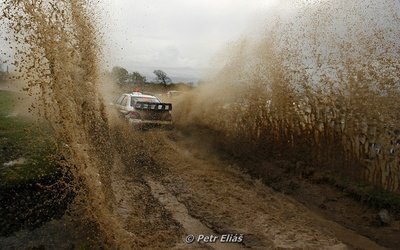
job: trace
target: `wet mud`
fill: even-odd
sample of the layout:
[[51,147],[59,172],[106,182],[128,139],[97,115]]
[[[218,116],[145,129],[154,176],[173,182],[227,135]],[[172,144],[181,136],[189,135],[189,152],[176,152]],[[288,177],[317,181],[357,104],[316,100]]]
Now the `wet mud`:
[[0,186],[0,235],[3,236],[8,236],[22,229],[28,229],[32,230],[41,226],[48,221],[61,218],[68,208],[75,196],[73,189],[71,188],[72,176],[64,176],[60,173],[51,177],[41,180],[36,180],[29,183],[23,183],[18,185],[8,186]]

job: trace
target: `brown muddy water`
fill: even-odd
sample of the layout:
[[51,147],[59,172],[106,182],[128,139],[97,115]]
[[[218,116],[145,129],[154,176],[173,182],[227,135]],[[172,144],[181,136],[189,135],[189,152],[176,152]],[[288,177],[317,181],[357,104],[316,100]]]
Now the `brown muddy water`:
[[[399,246],[399,218],[395,217],[387,235],[374,237],[380,229],[362,233],[357,226],[343,225],[290,197],[275,191],[242,170],[235,158],[268,160],[280,151],[294,159],[286,159],[346,174],[352,178],[370,183],[398,195],[400,182],[399,160],[400,134],[399,122],[400,46],[400,9],[397,1],[286,1],[266,15],[265,25],[225,51],[222,69],[209,75],[208,82],[176,101],[173,115],[178,128],[172,131],[153,130],[144,132],[134,131],[106,105],[110,92],[102,76],[102,34],[97,19],[99,15],[96,2],[79,0],[31,1],[2,0],[1,21],[7,28],[7,38],[14,52],[12,63],[17,70],[16,79],[26,84],[26,91],[36,98],[35,106],[41,116],[49,122],[55,134],[54,143],[62,156],[61,166],[74,177],[67,187],[75,196],[65,214],[39,228],[17,232],[6,238],[0,238],[0,246],[12,249],[24,247],[51,249],[55,248],[168,249],[243,249],[380,249]],[[190,234],[220,235],[227,234],[243,235],[245,241],[238,243],[185,243],[185,237]],[[210,145],[197,138],[199,131],[206,131],[200,138],[212,138]],[[224,153],[217,152],[211,144],[217,144]],[[371,221],[375,211],[365,211]],[[226,152],[233,157],[226,161]]]

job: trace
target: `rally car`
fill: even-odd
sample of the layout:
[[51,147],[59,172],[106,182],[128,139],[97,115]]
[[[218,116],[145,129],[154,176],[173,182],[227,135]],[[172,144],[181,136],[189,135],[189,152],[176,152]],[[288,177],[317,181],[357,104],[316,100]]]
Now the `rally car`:
[[117,108],[121,115],[125,117],[135,128],[144,128],[160,126],[164,126],[170,128],[172,127],[172,114],[171,116],[172,104],[170,103],[162,103],[158,98],[153,95],[139,92],[132,92],[123,94],[119,97],[115,103],[115,107]]

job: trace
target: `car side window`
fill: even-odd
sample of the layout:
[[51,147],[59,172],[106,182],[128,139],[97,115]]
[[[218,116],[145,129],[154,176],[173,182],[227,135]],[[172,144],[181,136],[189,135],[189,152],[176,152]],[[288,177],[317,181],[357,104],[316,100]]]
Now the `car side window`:
[[121,105],[123,104],[121,104],[124,97],[124,95],[123,95],[121,96],[120,96],[116,102],[116,104]]
[[135,101],[134,97],[131,97],[131,104],[130,102],[131,107],[134,107],[135,103]]
[[121,102],[122,107],[123,106],[127,106],[128,98],[128,96],[124,96],[123,100]]

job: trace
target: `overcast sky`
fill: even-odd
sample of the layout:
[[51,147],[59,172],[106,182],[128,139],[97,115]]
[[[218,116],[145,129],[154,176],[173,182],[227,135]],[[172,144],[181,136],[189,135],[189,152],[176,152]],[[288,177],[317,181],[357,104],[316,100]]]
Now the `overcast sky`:
[[277,3],[277,0],[138,0],[103,0],[105,25],[104,29],[106,41],[106,58],[110,67],[117,65],[124,67],[129,71],[138,71],[151,77],[153,69],[161,69],[173,77],[182,77],[188,79],[194,79],[199,78],[204,70],[210,67],[210,62],[214,55],[228,44],[235,41],[244,33],[263,19],[263,13]]

